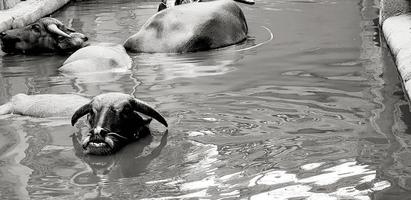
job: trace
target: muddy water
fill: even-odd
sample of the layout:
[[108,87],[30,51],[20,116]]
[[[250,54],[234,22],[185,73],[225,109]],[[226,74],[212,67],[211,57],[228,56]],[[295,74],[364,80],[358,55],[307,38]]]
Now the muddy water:
[[[4,103],[13,95],[19,93],[35,94],[42,93],[78,93],[92,96],[103,92],[116,91],[132,94],[151,103],[165,115],[170,125],[168,132],[157,122],[151,123],[152,136],[127,146],[115,155],[103,157],[83,156],[72,136],[77,130],[69,125],[69,119],[38,119],[13,115],[1,116],[0,121],[0,199],[179,199],[183,198],[204,199],[406,199],[411,188],[410,138],[408,125],[411,116],[390,55],[381,39],[375,24],[378,11],[372,0],[300,0],[260,0],[253,6],[241,5],[249,24],[249,39],[241,44],[217,50],[179,55],[173,54],[132,54],[134,63],[132,71],[117,73],[103,73],[72,77],[60,73],[57,69],[66,57],[46,55],[36,56],[0,55],[0,103]],[[121,43],[132,34],[156,11],[157,3],[153,1],[90,0],[73,2],[53,15],[78,31],[86,33],[92,42],[110,42]],[[270,41],[271,32],[275,38]]]

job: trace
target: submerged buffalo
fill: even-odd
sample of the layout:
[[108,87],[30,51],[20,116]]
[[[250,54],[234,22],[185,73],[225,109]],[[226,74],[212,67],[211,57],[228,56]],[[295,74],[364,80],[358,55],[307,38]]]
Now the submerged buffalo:
[[87,40],[86,36],[71,29],[66,27],[62,22],[54,18],[46,17],[47,18],[42,18],[36,22],[22,28],[8,30],[0,33],[1,47],[4,52],[9,53],[32,53],[55,52],[59,52],[61,53],[74,51],[84,46]]
[[40,94],[34,95],[18,94],[12,97],[10,101],[0,106],[0,115],[10,114],[11,113],[36,117],[64,117],[72,115],[71,124],[74,126],[81,117],[87,115],[87,120],[91,128],[89,132],[83,135],[82,146],[85,154],[105,155],[112,154],[127,144],[148,135],[150,132],[148,127],[152,119],[140,116],[140,113],[155,119],[168,128],[168,125],[164,117],[148,104],[130,95],[119,93],[106,93],[95,96],[91,99],[78,95],[72,94]]
[[91,101],[77,110],[72,117],[71,122],[73,126],[82,116],[87,115],[88,122],[91,128],[88,134],[82,140],[82,146],[86,154],[104,155],[111,154],[115,152],[127,144],[143,136],[148,132],[148,126],[151,121],[151,118],[145,119],[139,113],[146,115],[155,119],[167,127],[168,125],[165,119],[152,107],[146,103],[133,97],[133,96],[121,93],[105,93],[94,97]]
[[[186,4],[189,3],[204,2],[211,1],[215,1],[213,0],[161,0],[163,1],[159,4],[158,11],[178,5]],[[251,5],[255,4],[255,1],[253,0],[233,0],[235,1],[247,4],[251,4]]]
[[[240,7],[234,1],[228,0],[221,0],[206,2],[197,2],[187,3],[191,0],[183,0],[171,1],[169,0],[160,4],[159,10],[162,10],[149,19],[138,32],[127,39],[123,46],[129,51],[136,52],[192,52],[217,48],[239,43],[247,38],[248,28],[245,17]],[[236,0],[243,3],[253,4],[254,0]]]
[[63,64],[63,66],[58,69],[65,73],[71,74],[82,73],[96,73],[115,71],[124,71],[130,69],[132,64],[132,60],[131,59],[124,48],[121,44],[105,43],[100,43],[98,44],[90,45],[80,49],[76,51],[71,55],[66,60]]
[[66,117],[70,116],[79,108],[86,103],[90,101],[90,99],[79,95],[71,94],[44,94],[28,95],[20,93],[13,96],[10,101],[0,106],[0,115],[11,114],[16,114],[35,117]]

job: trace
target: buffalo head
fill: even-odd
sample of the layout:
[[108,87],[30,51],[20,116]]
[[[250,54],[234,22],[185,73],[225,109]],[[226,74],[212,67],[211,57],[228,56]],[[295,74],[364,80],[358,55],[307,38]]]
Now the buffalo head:
[[178,5],[184,4],[188,3],[201,2],[201,0],[162,0],[160,4],[159,3],[158,11],[160,11],[164,9]]
[[91,128],[87,135],[84,136],[81,143],[85,153],[99,155],[105,155],[113,153],[129,143],[143,136],[149,132],[148,126],[151,121],[151,118],[145,119],[138,114],[141,113],[146,115],[155,119],[167,127],[168,126],[166,121],[156,110],[146,103],[126,94],[118,93],[105,93],[97,96],[92,99],[91,102],[78,109],[73,115],[71,121],[73,126],[82,116],[87,115],[88,122]]
[[[214,1],[212,0],[162,0],[160,4],[159,3],[158,11],[178,5],[190,3],[201,2]],[[252,5],[256,3],[255,2],[254,0],[233,0],[242,3],[248,4]]]
[[54,18],[45,17],[30,25],[21,28],[9,30],[0,33],[0,39],[2,43],[2,50],[7,53],[28,53],[51,52],[69,52],[74,51],[84,46],[85,41],[87,41],[87,37],[84,35],[66,27],[62,22]]

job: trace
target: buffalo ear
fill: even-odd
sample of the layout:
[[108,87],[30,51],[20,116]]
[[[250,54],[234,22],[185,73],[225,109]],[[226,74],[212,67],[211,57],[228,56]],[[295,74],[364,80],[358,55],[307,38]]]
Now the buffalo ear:
[[34,24],[31,26],[31,30],[36,31],[34,32],[40,33],[41,32],[41,28],[39,24]]
[[168,127],[168,125],[166,121],[162,115],[157,112],[154,108],[145,102],[137,99],[135,98],[131,98],[129,101],[131,105],[133,110],[144,114],[155,119],[166,127]]
[[153,118],[146,118],[148,119],[144,119],[143,118],[144,122],[145,125],[149,125],[151,123],[152,119]]
[[74,126],[74,125],[78,120],[78,119],[87,114],[91,112],[91,104],[90,103],[83,105],[83,106],[76,110],[71,119],[71,125]]
[[149,125],[151,123],[152,119],[151,117],[145,118],[142,117],[142,115],[141,117],[137,111],[133,111],[136,117],[136,120],[140,122],[142,122],[143,125]]

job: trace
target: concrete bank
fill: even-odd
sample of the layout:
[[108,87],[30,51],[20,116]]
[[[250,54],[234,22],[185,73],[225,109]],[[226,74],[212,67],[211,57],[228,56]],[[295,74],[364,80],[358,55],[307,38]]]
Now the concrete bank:
[[397,68],[402,79],[403,85],[405,89],[405,93],[411,98],[411,29],[411,9],[409,0],[380,0],[380,24],[382,28],[382,31],[389,47],[394,57]]
[[20,0],[0,0],[0,9],[3,10],[8,9],[13,7],[20,2],[22,1]]
[[23,27],[28,24],[32,23],[41,18],[52,13],[66,4],[71,0],[27,0],[21,2],[17,4],[13,7],[9,9],[0,11],[0,32],[13,28]]
[[411,14],[401,14],[403,15],[394,16],[387,18],[384,22],[382,28],[385,38],[390,49],[395,59],[396,65],[399,72],[402,78],[404,88],[409,97],[411,97],[411,35]]

